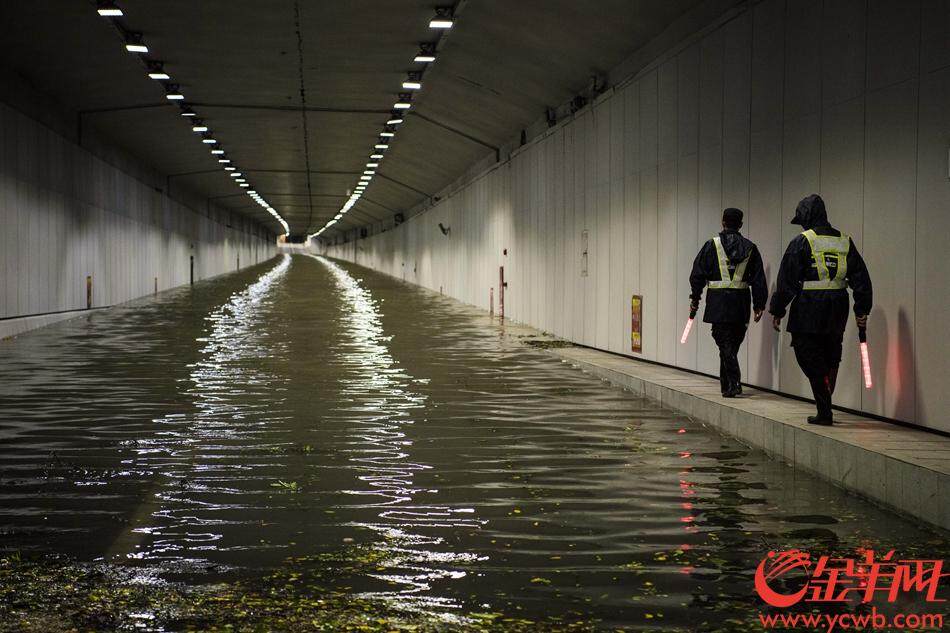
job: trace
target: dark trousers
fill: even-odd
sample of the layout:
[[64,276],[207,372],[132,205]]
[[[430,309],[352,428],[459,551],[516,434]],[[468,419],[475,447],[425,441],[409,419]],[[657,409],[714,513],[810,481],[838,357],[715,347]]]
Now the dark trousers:
[[743,323],[713,323],[712,328],[712,335],[719,349],[720,359],[720,375],[721,389],[722,393],[739,388],[741,381],[741,374],[737,354],[746,334],[747,325]]
[[828,419],[832,417],[831,403],[842,354],[842,334],[808,333],[792,333],[792,344],[798,364],[809,381],[815,399],[819,417]]

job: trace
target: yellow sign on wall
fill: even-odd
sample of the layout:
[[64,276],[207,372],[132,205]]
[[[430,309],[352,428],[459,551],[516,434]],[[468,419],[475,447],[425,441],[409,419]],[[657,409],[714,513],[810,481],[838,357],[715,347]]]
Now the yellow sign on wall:
[[632,295],[631,304],[631,351],[637,353],[641,353],[642,349],[642,295]]

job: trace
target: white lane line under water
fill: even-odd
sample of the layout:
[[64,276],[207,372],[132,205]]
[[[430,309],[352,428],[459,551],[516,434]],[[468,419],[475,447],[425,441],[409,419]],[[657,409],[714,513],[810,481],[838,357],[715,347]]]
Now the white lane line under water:
[[[342,324],[349,343],[345,348],[345,363],[352,368],[342,386],[344,397],[358,406],[347,410],[352,430],[350,461],[363,487],[343,492],[359,497],[375,499],[351,507],[377,509],[378,521],[351,524],[378,532],[385,539],[374,546],[385,553],[384,570],[372,576],[398,586],[394,591],[370,592],[361,595],[388,601],[401,608],[433,613],[433,609],[459,610],[464,606],[455,599],[432,595],[440,583],[465,577],[467,573],[456,566],[485,559],[475,554],[447,551],[444,539],[432,533],[441,528],[479,528],[486,522],[477,519],[473,508],[419,502],[417,498],[424,495],[437,495],[439,490],[422,488],[414,483],[414,474],[433,468],[411,458],[412,441],[405,428],[414,424],[416,415],[423,414],[427,396],[414,390],[413,384],[420,381],[407,374],[391,356],[387,344],[392,339],[384,333],[377,303],[368,289],[342,267],[323,257],[311,256],[323,265],[333,277],[343,303]],[[464,619],[443,611],[443,619],[460,622]]]

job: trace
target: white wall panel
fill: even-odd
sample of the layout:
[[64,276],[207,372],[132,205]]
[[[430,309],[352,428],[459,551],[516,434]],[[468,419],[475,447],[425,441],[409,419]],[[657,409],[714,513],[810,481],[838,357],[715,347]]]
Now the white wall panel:
[[623,352],[629,349],[629,334],[624,322],[629,320],[629,300],[624,289],[623,253],[627,247],[624,243],[624,189],[625,157],[624,148],[625,104],[623,94],[615,93],[610,100],[611,115],[610,142],[610,162],[608,183],[610,216],[609,228],[610,244],[609,282],[608,286],[610,309],[608,326],[611,351]]
[[659,253],[657,244],[658,214],[658,70],[650,71],[639,83],[640,89],[639,107],[640,125],[639,161],[640,165],[640,221],[639,225],[640,239],[639,277],[638,294],[643,294],[642,335],[642,354],[648,358],[656,358],[658,326],[658,259]]
[[946,324],[950,322],[950,303],[944,289],[950,276],[950,260],[946,257],[947,237],[950,233],[950,181],[948,177],[947,152],[950,147],[950,118],[947,114],[947,105],[950,101],[950,66],[925,78],[920,87],[920,120],[918,138],[917,217],[916,230],[916,296],[914,337],[901,343],[911,347],[904,352],[914,363],[916,379],[916,420],[922,424],[950,431],[950,421],[946,414],[950,409],[950,391],[947,387],[947,378],[950,374],[950,356],[947,352]]
[[[677,240],[676,249],[677,270],[676,287],[676,309],[675,328],[682,328],[689,313],[689,299],[691,292],[689,277],[699,246],[704,240],[700,239],[698,231],[698,154],[693,154],[679,158],[678,165],[676,206],[677,204],[676,231]],[[676,355],[675,364],[690,369],[697,369],[698,337],[694,332],[684,344],[676,343]],[[702,320],[701,312],[696,319]]]
[[[825,109],[822,118],[821,144],[820,187],[831,221],[835,227],[851,236],[859,251],[863,251],[864,179],[864,100],[859,98],[833,105]],[[836,391],[835,400],[844,406],[857,409],[861,408],[863,386],[856,381],[844,380]],[[855,354],[845,352],[839,372],[843,376],[855,376],[860,370],[860,358]],[[856,328],[853,321],[849,321],[845,339],[851,345],[856,339]],[[850,346],[845,351],[853,351]]]
[[916,76],[918,72],[921,20],[921,0],[869,0],[867,4],[867,65],[868,89],[872,91],[890,86]]
[[851,100],[864,94],[866,75],[866,11],[867,0],[835,0],[830,2],[825,2],[823,7],[824,15],[821,37],[822,101],[825,107]]
[[[782,199],[783,129],[785,51],[784,24],[785,0],[767,0],[754,8],[752,33],[753,45],[750,99],[750,180],[749,225],[745,232],[758,246],[762,256],[770,291],[774,289],[774,282],[786,243],[783,239],[783,225],[788,222]],[[750,328],[746,341],[748,360],[747,381],[775,389],[779,388],[779,367],[785,342],[766,325]]]
[[[135,169],[112,166],[86,152],[25,115],[0,104],[0,227],[0,318],[5,319],[86,308],[86,276],[93,277],[93,305],[97,307],[127,301],[154,291],[154,277],[158,277],[160,290],[189,282],[187,261],[192,245],[203,277],[234,271],[238,252],[245,267],[254,263],[263,247],[269,257],[276,251],[274,242],[252,232],[229,228],[157,194],[147,185],[126,174]],[[157,199],[169,207],[168,214],[154,217],[150,209]],[[195,241],[192,227],[197,227],[209,238]],[[163,255],[155,255],[159,243],[164,243]],[[250,228],[251,224],[242,220],[238,226]]]
[[594,344],[601,349],[609,349],[610,285],[610,208],[609,203],[610,187],[610,124],[611,110],[608,98],[595,104],[592,108],[594,127],[594,135],[592,141],[594,175],[592,197],[588,199],[593,203],[592,237],[594,246],[592,252],[594,256],[592,263],[594,267],[595,291],[592,319],[595,324]]
[[678,140],[678,64],[675,58],[662,65],[659,70],[658,83],[658,181],[657,238],[657,295],[656,300],[657,328],[657,359],[666,363],[675,364],[678,341],[674,334],[677,311],[677,243],[676,226],[677,222],[676,195]]
[[923,73],[928,73],[945,67],[950,66],[950,0],[923,0],[922,4],[921,59]]
[[[624,242],[625,246],[622,263],[624,274],[624,303],[629,306],[633,294],[639,293],[640,279],[640,208],[639,193],[640,179],[639,174],[640,162],[640,93],[639,84],[633,83],[624,87],[622,91],[624,103],[624,200],[623,204]],[[631,353],[631,318],[624,318],[624,340],[623,349],[625,353]]]
[[[718,231],[723,206],[737,206],[746,212],[745,234],[759,245],[771,290],[783,252],[800,229],[788,223],[800,198],[815,192],[824,195],[833,225],[852,235],[868,262],[876,291],[870,336],[876,386],[869,392],[861,386],[853,325],[849,323],[836,400],[845,406],[946,430],[948,344],[940,329],[950,316],[943,287],[950,274],[943,247],[950,201],[946,148],[950,147],[947,31],[948,1],[844,0],[840,2],[765,0],[691,42],[517,151],[514,157],[396,229],[359,241],[363,262],[396,275],[401,261],[432,254],[432,274],[423,272],[416,281],[481,306],[489,284],[497,284],[497,266],[504,263],[510,283],[506,315],[553,331],[578,343],[711,373],[718,371],[718,353],[705,326],[697,327],[686,346],[677,342],[688,308],[688,273],[700,245]],[[774,334],[767,319],[751,327],[741,359],[746,382],[798,395],[810,395],[784,334]],[[643,354],[630,352],[630,295],[643,294]],[[472,240],[450,249],[434,225],[448,212]],[[588,231],[588,276],[581,276],[582,232]],[[349,257],[355,242],[327,250],[332,255]]]
[[868,324],[872,365],[879,383],[887,387],[865,394],[866,406],[890,417],[914,419],[916,380],[914,351],[916,240],[915,223],[905,219],[915,217],[916,202],[917,112],[917,87],[915,82],[909,81],[869,94],[867,106],[867,160],[865,168],[866,192],[864,219],[864,257],[871,272],[877,301]]
[[[701,243],[717,234],[721,228],[722,196],[722,128],[723,106],[723,34],[720,30],[703,39],[700,51],[699,98],[698,205],[698,236]],[[698,347],[697,370],[718,374],[719,367],[718,350],[711,336],[709,324],[701,323],[697,331]],[[694,244],[694,250],[698,250],[699,244]]]

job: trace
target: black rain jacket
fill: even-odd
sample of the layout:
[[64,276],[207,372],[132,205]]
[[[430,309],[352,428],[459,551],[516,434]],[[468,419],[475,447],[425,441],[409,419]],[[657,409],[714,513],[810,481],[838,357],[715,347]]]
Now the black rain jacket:
[[[786,329],[790,332],[838,334],[843,335],[847,324],[849,308],[848,289],[803,291],[802,282],[818,280],[809,242],[801,233],[791,240],[781,263],[775,291],[772,295],[769,312],[776,317],[785,317],[787,304],[792,303]],[[866,265],[852,240],[849,247],[846,281],[852,291],[854,299],[854,314],[859,315],[868,315],[872,306],[872,285]],[[812,229],[819,235],[841,236],[841,232],[831,227],[828,221],[824,202],[820,196],[813,194],[803,199],[798,206],[792,223],[801,225],[803,230]]]
[[[719,234],[729,262],[729,270],[732,275],[737,265],[748,256],[749,260],[742,279],[749,283],[751,289],[712,289],[707,292],[706,304],[703,320],[708,323],[748,323],[750,319],[750,304],[757,310],[765,310],[768,292],[761,256],[755,244],[740,234],[738,230],[726,229]],[[695,258],[690,276],[691,299],[698,304],[708,281],[721,281],[718,256],[713,240],[709,239],[703,246]]]

